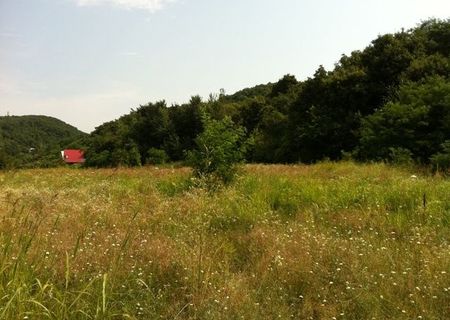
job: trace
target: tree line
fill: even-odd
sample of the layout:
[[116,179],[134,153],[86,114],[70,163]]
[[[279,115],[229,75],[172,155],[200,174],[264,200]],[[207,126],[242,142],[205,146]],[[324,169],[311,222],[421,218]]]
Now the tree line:
[[428,20],[410,30],[380,36],[362,51],[355,51],[348,55],[343,55],[330,72],[320,66],[313,76],[301,82],[291,75],[286,75],[277,82],[245,89],[231,95],[221,93],[204,100],[194,95],[188,103],[169,106],[163,101],[143,105],[117,120],[103,124],[92,133],[87,142],[87,164],[93,166],[139,165],[164,161],[183,161],[187,152],[195,147],[194,140],[204,129],[201,121],[202,113],[207,113],[212,119],[219,120],[228,117],[238,126],[243,128],[247,136],[253,143],[246,155],[246,161],[268,163],[311,163],[325,159],[336,160],[348,157],[364,161],[374,160],[429,162],[446,154],[450,140],[450,20]]
[[102,124],[88,136],[76,143],[86,149],[86,165],[95,167],[132,166],[185,160],[189,152],[197,148],[196,139],[204,130],[204,115],[214,121],[232,121],[233,125],[245,134],[248,141],[245,156],[245,161],[265,163],[312,163],[326,159],[337,160],[350,158],[361,161],[414,162],[424,164],[450,165],[450,19],[440,20],[430,19],[412,29],[379,36],[364,49],[342,56],[330,72],[320,65],[313,76],[301,82],[292,75],[286,75],[276,82],[244,89],[229,96],[222,91],[218,94],[211,94],[207,100],[195,95],[187,103],[168,106],[164,100],[142,105],[116,120]]

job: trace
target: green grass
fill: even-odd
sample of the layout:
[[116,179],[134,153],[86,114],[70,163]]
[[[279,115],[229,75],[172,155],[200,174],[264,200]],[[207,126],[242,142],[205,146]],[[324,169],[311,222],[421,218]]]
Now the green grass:
[[450,295],[450,180],[381,164],[361,165],[350,163],[324,163],[312,166],[248,165],[233,186],[214,192],[192,186],[189,169],[148,167],[137,169],[85,170],[59,169],[0,172],[0,319],[364,319],[444,319],[449,315]]

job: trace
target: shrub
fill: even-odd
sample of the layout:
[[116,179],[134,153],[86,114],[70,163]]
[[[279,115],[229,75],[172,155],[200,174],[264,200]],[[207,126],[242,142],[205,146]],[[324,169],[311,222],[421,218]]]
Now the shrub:
[[410,150],[405,148],[400,148],[402,147],[395,148],[391,147],[390,149],[389,147],[389,156],[390,160],[393,164],[402,165],[409,165],[413,163],[412,154]]
[[449,172],[450,170],[450,140],[446,140],[441,146],[443,151],[435,154],[430,158],[432,164],[434,169],[437,171],[442,170],[440,171]]
[[85,165],[89,167],[106,167],[110,165],[111,153],[110,151],[106,150],[104,150],[100,152],[96,152],[89,149],[88,150],[85,155],[86,159]]
[[205,181],[213,182],[230,183],[235,177],[237,172],[238,164],[243,161],[245,152],[247,145],[245,137],[245,128],[235,125],[228,116],[221,120],[213,120],[207,115],[203,115],[203,119],[204,131],[195,138],[196,149],[189,152],[187,157],[189,164],[193,167],[195,176]]
[[147,153],[146,163],[149,164],[157,165],[158,164],[162,164],[166,163],[169,159],[168,155],[167,154],[164,150],[155,148],[150,148]]

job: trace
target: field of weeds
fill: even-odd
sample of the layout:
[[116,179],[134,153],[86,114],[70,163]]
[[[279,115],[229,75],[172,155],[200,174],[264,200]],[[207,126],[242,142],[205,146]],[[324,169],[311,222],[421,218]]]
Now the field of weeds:
[[232,186],[213,193],[191,186],[189,169],[154,168],[106,170],[64,169],[30,170],[0,173],[0,319],[448,319],[450,302],[450,179],[426,176],[413,171],[381,165],[368,165],[324,163],[312,166],[246,166],[241,177]]

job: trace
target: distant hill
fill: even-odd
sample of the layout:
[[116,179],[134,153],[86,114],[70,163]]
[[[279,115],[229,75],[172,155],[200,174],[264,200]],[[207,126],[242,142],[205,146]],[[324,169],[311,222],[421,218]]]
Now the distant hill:
[[16,167],[52,166],[57,163],[59,156],[59,151],[63,148],[80,143],[87,134],[68,124],[56,118],[45,116],[28,115],[26,116],[6,116],[0,117],[0,165],[7,163]]

